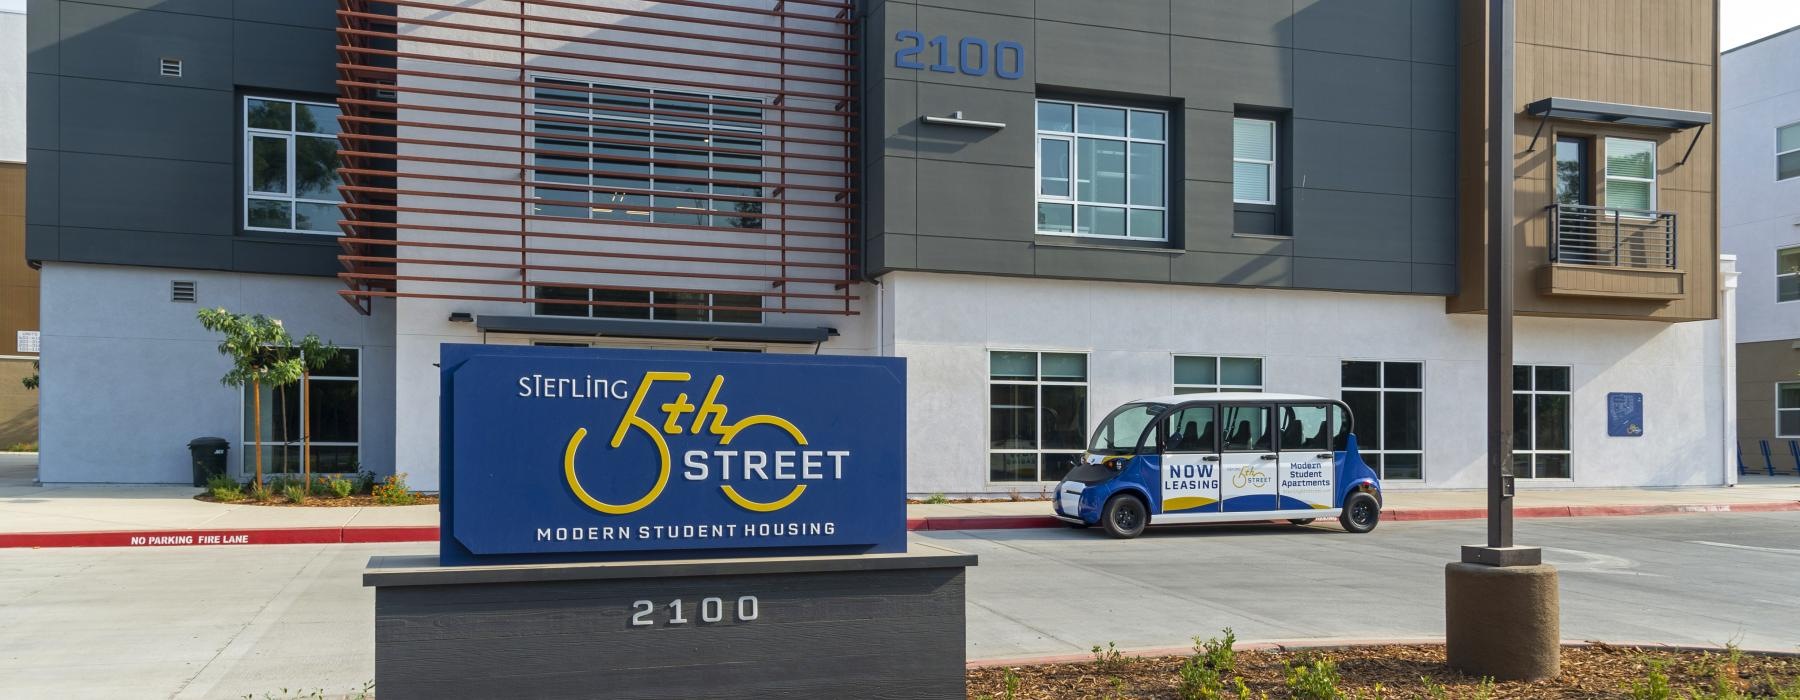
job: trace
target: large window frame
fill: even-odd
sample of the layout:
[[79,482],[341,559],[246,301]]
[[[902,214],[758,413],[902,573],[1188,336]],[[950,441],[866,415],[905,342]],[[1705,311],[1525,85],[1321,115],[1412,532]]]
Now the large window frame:
[[[1264,357],[1187,354],[1176,354],[1171,357],[1171,375],[1174,394],[1235,393],[1252,393],[1263,392],[1266,381]],[[1255,363],[1256,383],[1227,382],[1227,364],[1237,364],[1241,366],[1245,363]],[[1201,376],[1197,378],[1190,374],[1184,377],[1183,368],[1184,360],[1193,369],[1201,371]],[[1210,360],[1210,381],[1206,381],[1206,368]]]
[[[1428,416],[1425,410],[1425,363],[1421,361],[1345,360],[1341,362],[1340,397],[1347,405],[1356,406],[1371,395],[1375,402],[1375,416],[1361,416],[1352,411],[1352,420],[1358,428],[1359,451],[1383,480],[1422,481],[1426,480],[1425,449],[1428,433],[1426,425]],[[1406,397],[1416,397],[1418,448],[1391,448],[1395,436],[1390,427],[1405,410]],[[1392,455],[1402,459],[1413,458],[1417,471],[1416,475],[1397,476],[1388,473]],[[1367,365],[1375,365],[1373,382],[1367,382],[1357,378],[1357,369],[1368,369]],[[1408,381],[1408,369],[1416,371],[1417,382]]]
[[[1775,128],[1775,180],[1779,182],[1800,178],[1800,122],[1795,122]],[[1784,177],[1784,160],[1791,162],[1791,171]]]
[[328,374],[329,367],[309,375],[308,380],[314,385],[309,392],[300,381],[285,387],[285,391],[295,396],[297,411],[294,419],[300,427],[284,443],[279,432],[280,407],[276,405],[281,395],[273,388],[264,386],[260,388],[264,395],[261,404],[267,420],[259,443],[254,440],[255,434],[251,428],[251,413],[256,406],[247,383],[241,391],[241,434],[237,444],[243,448],[240,470],[245,477],[252,476],[256,449],[275,451],[264,458],[264,477],[301,473],[297,471],[277,471],[281,451],[291,451],[295,457],[292,463],[298,467],[301,448],[305,439],[304,430],[311,425],[305,418],[319,400],[320,384],[343,383],[354,384],[356,393],[354,431],[356,440],[310,440],[311,458],[318,463],[321,449],[348,448],[353,457],[341,468],[323,468],[316,463],[310,470],[316,474],[342,474],[355,473],[361,469],[361,438],[365,408],[362,380],[363,355],[360,347],[342,347],[337,349],[340,358],[347,354],[353,357],[354,374]]
[[[1519,479],[1543,480],[1572,480],[1574,476],[1572,451],[1573,443],[1572,417],[1573,385],[1572,367],[1564,365],[1514,365],[1513,379],[1514,441],[1513,459],[1515,477]],[[1562,398],[1561,431],[1566,444],[1563,448],[1541,448],[1537,446],[1545,432],[1541,424],[1546,412],[1546,405],[1553,405],[1555,398]],[[1564,474],[1540,477],[1544,464],[1562,456]],[[1555,379],[1560,373],[1562,389],[1553,388],[1559,383]],[[1525,400],[1525,411],[1520,408],[1520,400]],[[1528,420],[1520,422],[1521,413]]]
[[[1604,197],[1607,208],[1647,212],[1656,210],[1658,203],[1657,142],[1649,139],[1609,136],[1604,139],[1605,151],[1602,165],[1605,190]],[[1614,151],[1628,144],[1647,147],[1649,177],[1643,177],[1613,173]],[[1635,207],[1623,207],[1614,203],[1614,182],[1644,184],[1648,189],[1647,205],[1641,208]]]
[[[1800,245],[1779,247],[1775,250],[1775,273],[1776,303],[1800,302]],[[1791,257],[1793,261],[1784,267],[1784,257]]]
[[[994,484],[1041,484],[1059,481],[1087,449],[1089,434],[1091,368],[1088,353],[1079,351],[1045,351],[996,348],[987,353],[989,375],[988,384],[987,438],[989,459],[988,482]],[[1062,388],[1080,391],[1079,416],[1075,416],[1078,434],[1067,446],[1047,447],[1045,388]],[[1031,447],[998,447],[996,413],[1002,410],[1028,410],[1033,411]],[[1081,370],[1079,380],[1065,379],[1066,375],[1046,377],[1043,363],[1046,355],[1068,360],[1079,357]],[[1032,373],[1030,379],[1018,374],[1001,376],[998,372],[998,361],[1002,355],[1031,355]],[[994,399],[1000,387],[1031,387],[1031,406],[998,405]],[[1001,466],[1015,455],[1031,455],[1034,459],[1033,471],[1036,479],[999,478],[1005,470],[1016,469],[1015,465]],[[1063,459],[1065,467],[1059,470],[1050,463],[1050,459]]]
[[[336,173],[339,162],[330,163],[330,197],[315,196],[299,191],[299,145],[303,139],[328,139],[334,144],[333,155],[341,148],[335,115],[329,118],[329,132],[301,130],[302,107],[326,110],[333,114],[342,114],[336,104],[261,95],[243,95],[240,105],[240,116],[243,130],[240,209],[240,224],[248,231],[292,233],[339,236],[344,235],[337,223],[342,217],[339,207],[344,201],[337,187],[342,184]],[[257,162],[258,141],[280,141],[283,145],[283,181],[281,190],[258,189]],[[278,129],[267,126],[253,126],[253,103],[287,104],[287,129]],[[286,205],[288,226],[273,226],[252,224],[256,202]],[[301,228],[303,208],[325,216],[327,228]]]
[[533,314],[540,316],[559,316],[688,323],[717,323],[762,324],[765,319],[765,298],[753,293],[734,294],[672,289],[657,290],[609,289],[548,285],[533,286],[533,298],[585,302],[613,301],[616,305],[599,305],[580,303],[565,304],[533,302]]
[[[1774,387],[1775,391],[1774,402],[1774,433],[1777,438],[1800,438],[1800,382],[1777,382]],[[1783,430],[1783,417],[1793,420],[1793,429]]]
[[[1151,242],[1168,242],[1171,189],[1169,170],[1172,121],[1168,110],[1057,99],[1040,99],[1035,102],[1034,179],[1034,229],[1038,234]],[[1123,170],[1119,173],[1124,194],[1122,202],[1110,202],[1083,196],[1083,142],[1108,142],[1122,145]],[[1109,210],[1121,211],[1123,234],[1095,233],[1091,222],[1083,232],[1083,215]],[[1093,121],[1107,113],[1122,113],[1119,133],[1109,133],[1085,124],[1084,116]],[[1150,158],[1152,148],[1155,153],[1154,182],[1138,182],[1152,179],[1132,169],[1139,158]],[[1066,107],[1069,112],[1068,126],[1045,123],[1046,108],[1053,111]],[[1061,152],[1055,163],[1067,165],[1062,173],[1046,172],[1046,152]],[[1067,225],[1047,223],[1046,213],[1063,209],[1067,208]],[[1148,232],[1136,232],[1141,224]],[[1098,190],[1097,183],[1085,187]],[[1060,189],[1049,183],[1061,183]],[[1150,224],[1152,214],[1156,223]]]
[[[1279,141],[1280,131],[1278,122],[1271,119],[1238,116],[1233,118],[1233,203],[1273,206],[1278,204],[1278,187],[1280,146]],[[1261,199],[1239,198],[1237,187],[1240,166],[1267,169],[1266,191]],[[1268,148],[1266,159],[1248,151],[1238,138],[1239,130],[1246,128],[1266,129]]]
[[[534,215],[671,226],[764,230],[767,212],[767,145],[764,139],[768,102],[758,96],[664,89],[535,75],[532,84],[534,100],[574,101],[571,95],[580,93],[587,108],[530,103],[530,116],[586,120],[581,127],[567,121],[534,120],[528,182],[531,186]],[[613,131],[616,138],[635,142],[640,131],[648,144],[601,142],[599,130]],[[697,110],[692,118],[621,110]],[[742,181],[743,185],[681,182],[685,179]],[[547,171],[540,168],[587,171],[583,174]],[[718,150],[733,147],[738,151],[756,151],[756,155]],[[566,157],[538,151],[566,151]],[[583,161],[581,166],[557,161]]]

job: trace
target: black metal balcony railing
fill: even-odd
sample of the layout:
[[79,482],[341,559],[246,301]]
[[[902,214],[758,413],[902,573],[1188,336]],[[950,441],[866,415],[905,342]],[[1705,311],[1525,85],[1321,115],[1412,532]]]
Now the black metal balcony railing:
[[1677,216],[1671,212],[1566,204],[1550,206],[1550,260],[1556,263],[1654,269],[1677,269]]

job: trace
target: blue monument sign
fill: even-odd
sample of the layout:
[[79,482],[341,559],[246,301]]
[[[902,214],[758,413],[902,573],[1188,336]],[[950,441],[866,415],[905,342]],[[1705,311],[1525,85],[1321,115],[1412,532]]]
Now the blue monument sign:
[[805,554],[905,552],[905,371],[903,359],[887,358],[445,344],[441,352],[441,563],[502,563]]
[[1608,435],[1614,437],[1635,437],[1642,436],[1644,432],[1643,403],[1643,393],[1612,392],[1607,395],[1607,413]]

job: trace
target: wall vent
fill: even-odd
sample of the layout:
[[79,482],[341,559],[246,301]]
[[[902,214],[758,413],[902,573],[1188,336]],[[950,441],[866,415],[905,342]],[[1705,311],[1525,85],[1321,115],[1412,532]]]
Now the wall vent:
[[160,75],[167,77],[181,77],[183,73],[183,64],[180,59],[170,58],[162,58],[160,62]]
[[196,303],[197,297],[196,282],[191,280],[176,280],[171,282],[171,301],[178,303]]

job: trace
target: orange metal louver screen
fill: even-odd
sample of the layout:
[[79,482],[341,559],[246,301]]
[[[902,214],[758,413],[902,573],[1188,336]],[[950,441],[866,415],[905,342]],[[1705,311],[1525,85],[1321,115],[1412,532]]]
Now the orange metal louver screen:
[[340,169],[342,199],[342,295],[365,314],[376,297],[549,304],[572,316],[654,307],[700,312],[855,314],[854,177],[856,107],[854,19],[851,2],[823,0],[339,0]]

